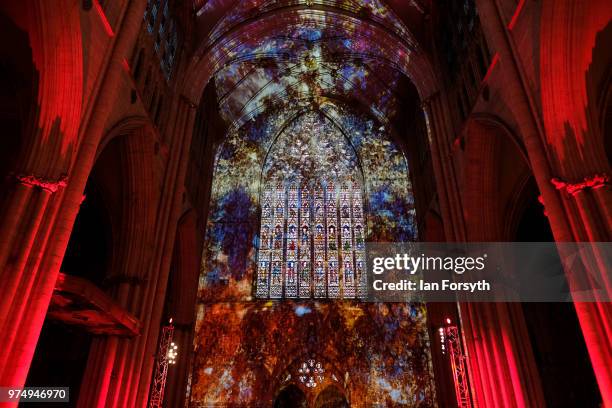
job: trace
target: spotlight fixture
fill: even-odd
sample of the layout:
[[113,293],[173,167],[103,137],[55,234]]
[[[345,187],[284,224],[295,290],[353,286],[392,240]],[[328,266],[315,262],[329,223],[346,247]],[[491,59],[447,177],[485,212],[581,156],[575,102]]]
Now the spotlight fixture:
[[178,346],[173,342],[171,342],[167,355],[168,361],[169,364],[173,365],[176,363],[176,359],[178,354]]

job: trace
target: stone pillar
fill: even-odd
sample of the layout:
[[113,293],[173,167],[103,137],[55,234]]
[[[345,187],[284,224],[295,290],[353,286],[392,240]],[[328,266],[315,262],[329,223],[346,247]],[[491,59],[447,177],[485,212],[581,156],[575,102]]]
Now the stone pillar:
[[[597,128],[588,118],[585,80],[597,34],[610,19],[610,9],[605,2],[558,1],[550,0],[543,2],[540,24],[540,68],[542,115],[537,112],[534,92],[530,87],[511,33],[503,20],[499,0],[477,0],[482,26],[490,45],[499,55],[504,78],[508,83],[504,97],[516,118],[546,210],[556,242],[581,241],[610,241],[610,191],[609,182],[587,190],[586,194],[567,194],[557,191],[559,178],[573,186],[607,175],[599,172],[610,168],[601,162],[601,149],[593,145]],[[586,304],[574,303],[605,406],[612,407],[612,372],[610,319],[612,319],[611,304]],[[591,270],[597,276],[605,278],[609,271]]]
[[[166,167],[161,194],[151,203],[152,217],[142,220],[147,215],[135,214],[128,219],[126,242],[131,243],[123,254],[113,295],[117,302],[141,320],[140,335],[132,339],[103,338],[92,345],[84,382],[82,386],[90,391],[82,395],[77,404],[81,407],[145,407],[148,401],[151,380],[157,349],[168,276],[178,220],[182,206],[183,189],[189,150],[195,115],[195,106],[179,96],[174,102],[172,111],[175,116],[169,127],[171,133],[169,150],[170,154]],[[147,167],[135,159],[130,166],[146,171]],[[145,233],[152,242],[146,242],[136,236]],[[147,194],[140,194],[135,200],[147,200]],[[144,204],[134,206],[134,211],[140,211]],[[149,226],[146,231],[139,230],[138,225]],[[133,180],[131,189],[137,189],[137,180]],[[149,184],[156,184],[152,179]]]
[[[459,306],[473,397],[476,407],[539,407],[544,405],[543,394],[521,307],[512,304],[462,303]],[[445,182],[436,181],[441,200],[446,199],[447,207],[445,223],[454,223],[453,229],[446,227],[448,241],[484,241],[501,240],[499,227],[494,223],[499,214],[487,199],[495,196],[486,192],[494,188],[493,180],[478,179],[477,191],[472,191],[470,186],[464,186],[468,191],[461,197],[454,160],[451,154],[452,130],[442,97],[438,97],[427,104],[431,135],[432,153],[437,179],[441,172]],[[487,166],[491,168],[495,165],[494,142],[492,135],[486,133],[486,128],[472,123],[470,140],[479,139],[488,145],[479,146],[486,151],[484,168],[480,170],[483,176],[487,174]],[[468,219],[467,214],[479,214]],[[446,155],[440,155],[440,151],[446,151]]]
[[[28,132],[25,136],[27,148],[16,172],[15,188],[9,193],[6,206],[0,216],[0,268],[3,282],[7,282],[0,297],[0,327],[5,334],[0,341],[4,351],[0,356],[0,385],[18,387],[24,384],[55,284],[74,221],[79,210],[85,185],[91,169],[107,117],[113,107],[112,100],[120,80],[121,62],[134,43],[146,1],[142,0],[130,4],[123,22],[125,27],[112,43],[113,55],[106,69],[101,70],[106,79],[93,109],[82,109],[83,67],[80,2],[62,1],[51,4],[45,1],[9,4],[7,14],[28,32],[35,65],[38,69],[39,86],[37,103],[31,114]],[[91,110],[95,112],[87,123],[82,122],[81,114],[82,110]]]
[[545,405],[539,377],[520,304],[496,303],[461,303],[461,314],[470,371],[470,378],[476,407],[541,407]]
[[[607,297],[598,303],[584,302],[578,302],[574,303],[587,348],[603,400],[605,408],[612,406],[612,304],[608,300],[612,291],[612,283],[610,279],[610,271],[606,269],[602,256],[595,251],[595,262],[583,262],[593,279],[602,284]],[[610,191],[609,178],[596,176],[580,183],[568,184],[553,179],[553,183],[559,189],[567,204],[568,215],[576,227],[576,240],[598,242],[609,242],[612,237],[611,230],[607,228],[606,211],[599,207],[601,202],[609,199]],[[573,283],[571,279],[572,274],[568,273],[568,280],[571,288]]]
[[52,5],[43,1],[27,2],[11,2],[2,4],[1,9],[20,28],[28,34],[36,80],[33,98],[23,134],[24,148],[13,172],[13,181],[0,215],[0,280],[4,283],[0,289],[0,329],[4,334],[0,340],[0,346],[4,351],[0,356],[0,386],[20,387],[24,384],[51,295],[51,291],[39,292],[40,286],[51,280],[54,285],[59,267],[49,270],[41,266],[50,247],[55,242],[51,235],[69,179],[67,175],[77,141],[83,91],[81,30],[78,5],[69,1],[58,1]]
[[166,297],[166,305],[169,315],[175,322],[174,341],[178,347],[178,357],[176,365],[171,368],[166,388],[165,400],[168,406],[177,407],[184,407],[188,380],[190,373],[193,354],[193,338],[197,291],[197,282],[199,276],[203,243],[197,232],[198,219],[196,211],[190,209],[181,219],[178,228],[171,273],[172,285],[172,290]]
[[439,198],[444,225],[446,240],[452,242],[462,241],[466,239],[462,208],[457,181],[456,171],[452,161],[451,146],[449,135],[452,135],[452,128],[448,119],[445,101],[438,92],[423,102],[422,106],[425,113],[427,130],[431,149],[437,191]]

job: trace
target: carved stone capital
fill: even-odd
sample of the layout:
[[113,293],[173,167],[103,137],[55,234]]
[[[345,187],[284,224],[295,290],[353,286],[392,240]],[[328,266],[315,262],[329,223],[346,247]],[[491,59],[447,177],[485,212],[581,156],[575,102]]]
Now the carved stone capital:
[[53,193],[57,192],[59,188],[66,187],[68,178],[64,175],[57,180],[51,180],[40,177],[33,175],[15,175],[16,179],[23,185],[40,188],[46,191]]
[[605,174],[597,174],[592,176],[583,178],[583,181],[572,183],[563,180],[559,178],[552,178],[551,182],[555,187],[558,190],[567,192],[569,194],[574,195],[578,193],[587,189],[595,189],[603,187],[611,184],[611,179],[609,175]]

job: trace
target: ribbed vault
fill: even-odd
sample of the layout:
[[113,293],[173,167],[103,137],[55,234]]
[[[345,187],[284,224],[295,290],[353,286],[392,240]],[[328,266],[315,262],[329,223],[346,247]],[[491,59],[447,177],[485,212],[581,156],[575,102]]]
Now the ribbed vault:
[[216,88],[220,110],[225,120],[234,127],[238,127],[262,114],[300,106],[317,106],[324,100],[336,100],[353,107],[384,124],[392,124],[402,107],[408,103],[414,103],[416,89],[422,98],[431,94],[436,88],[427,54],[406,22],[423,11],[418,2],[406,2],[402,7],[396,1],[372,0],[310,0],[250,1],[212,0],[203,4],[196,4],[199,40],[185,83],[185,94],[193,100],[198,100],[204,85],[212,80]]

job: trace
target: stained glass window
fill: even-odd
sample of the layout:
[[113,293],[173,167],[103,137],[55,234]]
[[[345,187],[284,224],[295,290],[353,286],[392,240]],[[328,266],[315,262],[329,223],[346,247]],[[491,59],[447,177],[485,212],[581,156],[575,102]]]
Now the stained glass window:
[[256,287],[256,296],[260,298],[365,298],[365,262],[364,229],[361,176],[353,149],[344,136],[330,121],[316,113],[308,113],[299,118],[281,134],[270,150],[264,170],[261,197],[261,220]]
[[154,49],[160,58],[160,67],[167,80],[171,77],[175,61],[178,44],[178,37],[176,21],[172,18],[168,0],[162,4],[162,0],[148,0],[147,7],[143,17],[146,22],[147,31],[154,36]]

